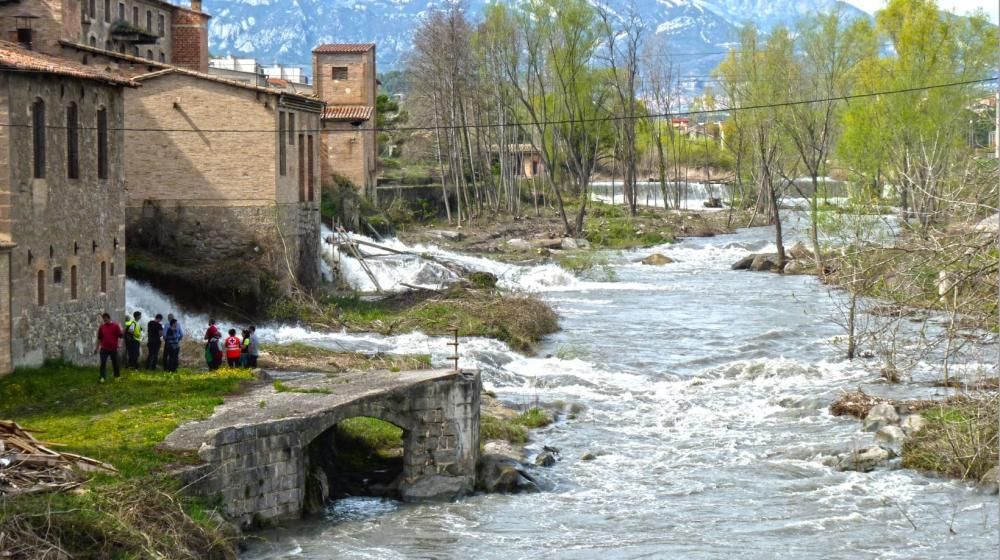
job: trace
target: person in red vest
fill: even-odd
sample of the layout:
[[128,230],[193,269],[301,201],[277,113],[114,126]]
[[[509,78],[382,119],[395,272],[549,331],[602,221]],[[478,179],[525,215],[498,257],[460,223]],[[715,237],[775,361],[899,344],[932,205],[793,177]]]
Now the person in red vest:
[[94,350],[94,354],[100,353],[100,382],[104,383],[106,379],[106,365],[109,357],[112,363],[113,373],[115,378],[120,378],[120,370],[118,354],[119,344],[119,340],[124,337],[124,333],[121,327],[116,323],[112,321],[110,314],[104,313],[102,316],[102,322],[97,331],[97,342]]
[[237,331],[233,329],[228,330],[229,337],[225,339],[225,344],[227,364],[230,368],[240,367],[241,363],[241,341],[236,335]]

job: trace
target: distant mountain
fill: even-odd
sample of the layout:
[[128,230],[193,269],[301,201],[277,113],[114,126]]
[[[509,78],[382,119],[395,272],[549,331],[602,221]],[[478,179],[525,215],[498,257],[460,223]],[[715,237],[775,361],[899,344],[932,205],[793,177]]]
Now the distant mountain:
[[[210,29],[210,50],[215,55],[254,56],[264,63],[279,62],[309,66],[311,49],[318,44],[328,42],[377,42],[379,71],[397,68],[410,48],[413,31],[430,11],[450,6],[455,0],[206,0],[205,7],[213,16]],[[728,48],[737,38],[739,27],[752,21],[763,29],[770,29],[779,24],[790,24],[806,14],[840,8],[850,15],[864,15],[862,11],[838,0],[635,0],[635,5],[647,26],[659,35],[670,52],[684,54],[676,57],[686,75],[704,75],[710,72],[723,57],[718,53]],[[466,0],[465,5],[472,16],[480,14],[489,2],[502,0]],[[612,11],[621,12],[630,0],[602,0]]]

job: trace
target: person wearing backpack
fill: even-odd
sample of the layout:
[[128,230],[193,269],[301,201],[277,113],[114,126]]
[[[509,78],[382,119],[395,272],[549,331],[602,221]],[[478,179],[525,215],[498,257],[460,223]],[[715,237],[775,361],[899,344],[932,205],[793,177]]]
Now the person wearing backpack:
[[241,355],[241,341],[236,335],[237,331],[231,328],[228,332],[229,336],[226,338],[224,343],[226,354],[227,363],[228,367],[233,368],[240,367]]
[[164,333],[165,353],[165,370],[169,372],[176,372],[178,368],[179,364],[180,345],[183,337],[183,332],[179,324],[175,318],[171,317],[167,328]]
[[136,311],[133,314],[133,319],[126,320],[124,325],[125,329],[125,337],[127,360],[127,367],[131,369],[139,369],[139,362],[141,351],[141,344],[143,328],[140,321],[142,312]]

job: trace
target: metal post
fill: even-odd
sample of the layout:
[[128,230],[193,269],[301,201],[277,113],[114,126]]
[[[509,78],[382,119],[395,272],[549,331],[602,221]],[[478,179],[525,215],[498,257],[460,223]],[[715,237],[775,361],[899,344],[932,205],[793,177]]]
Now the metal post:
[[459,370],[458,364],[459,360],[459,356],[458,349],[459,345],[458,338],[458,328],[454,328],[453,331],[454,341],[446,344],[453,347],[453,355],[447,359],[453,361],[453,367],[454,371],[458,372]]

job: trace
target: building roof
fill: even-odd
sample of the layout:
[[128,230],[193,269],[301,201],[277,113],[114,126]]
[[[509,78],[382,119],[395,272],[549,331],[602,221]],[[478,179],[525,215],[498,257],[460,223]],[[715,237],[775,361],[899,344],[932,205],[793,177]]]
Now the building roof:
[[64,46],[76,49],[84,52],[88,52],[126,61],[134,64],[150,66],[154,66],[160,68],[169,68],[171,65],[153,60],[128,54],[111,51],[83,44],[65,40],[60,40],[59,43]]
[[50,56],[35,51],[27,50],[11,42],[0,41],[0,70],[7,70],[48,73],[124,86],[135,87],[139,85],[137,82],[123,75],[98,69],[71,61]]
[[364,53],[375,48],[375,43],[345,43],[343,44],[323,44],[314,48],[312,52],[318,54],[343,54]]
[[366,121],[371,119],[374,112],[374,107],[370,106],[328,106],[323,110],[322,120],[347,121]]
[[271,77],[266,80],[268,84],[281,88],[288,88],[290,85],[289,81],[284,79]]
[[294,98],[304,101],[319,104],[323,102],[316,97],[252,84],[228,79],[214,75],[206,74],[185,68],[174,66],[169,66],[161,70],[137,76],[133,79],[140,82],[148,79],[152,79],[171,74],[179,74],[226,85],[277,96],[282,96]]

